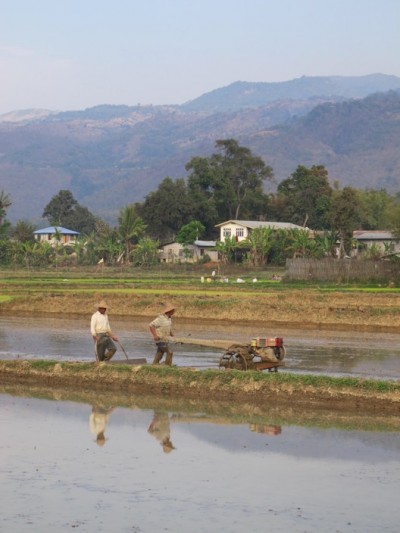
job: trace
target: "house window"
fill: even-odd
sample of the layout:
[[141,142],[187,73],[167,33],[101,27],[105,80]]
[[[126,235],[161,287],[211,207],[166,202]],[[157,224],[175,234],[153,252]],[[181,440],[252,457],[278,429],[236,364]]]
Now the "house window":
[[244,228],[236,228],[236,237],[243,237],[244,235]]
[[229,228],[224,228],[223,231],[223,236],[226,237],[230,237],[231,235],[231,229]]

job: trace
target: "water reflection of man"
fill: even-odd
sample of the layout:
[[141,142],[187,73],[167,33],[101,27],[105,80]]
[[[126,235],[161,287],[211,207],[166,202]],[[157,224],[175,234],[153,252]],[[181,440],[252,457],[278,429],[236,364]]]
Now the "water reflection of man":
[[153,419],[147,431],[156,438],[160,443],[163,449],[164,453],[169,453],[173,450],[176,449],[173,445],[170,439],[170,421],[168,413],[155,411],[154,414]]
[[114,408],[112,407],[107,408],[103,406],[96,405],[92,407],[92,411],[90,415],[89,423],[90,427],[90,431],[96,436],[96,442],[99,446],[103,446],[106,440],[105,435],[105,430],[109,420],[110,415]]
[[281,426],[273,425],[254,424],[250,424],[250,430],[254,432],[267,434],[272,436],[279,435],[282,431]]

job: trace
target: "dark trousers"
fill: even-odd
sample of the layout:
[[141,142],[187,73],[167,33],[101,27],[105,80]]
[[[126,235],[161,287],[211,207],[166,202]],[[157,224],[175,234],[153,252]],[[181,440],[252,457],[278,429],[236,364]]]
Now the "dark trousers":
[[106,334],[101,334],[99,339],[96,344],[96,351],[99,361],[102,361],[111,359],[115,353],[117,349],[112,339]]
[[156,344],[157,348],[157,352],[156,353],[153,361],[153,365],[159,364],[164,354],[165,352],[166,354],[166,359],[165,364],[171,366],[172,364],[173,352],[171,351],[167,342],[157,342]]

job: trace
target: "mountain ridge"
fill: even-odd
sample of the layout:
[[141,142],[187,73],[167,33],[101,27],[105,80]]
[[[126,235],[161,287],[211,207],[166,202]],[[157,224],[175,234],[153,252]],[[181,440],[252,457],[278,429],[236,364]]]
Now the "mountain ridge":
[[[69,189],[78,201],[103,218],[115,221],[120,208],[129,203],[143,200],[166,177],[181,178],[186,176],[185,165],[193,156],[209,156],[214,151],[216,139],[234,138],[260,156],[274,169],[277,183],[291,174],[299,164],[325,164],[331,179],[339,179],[341,183],[362,187],[387,187],[390,192],[400,190],[400,162],[397,154],[400,137],[399,122],[400,91],[381,92],[370,84],[377,78],[373,75],[367,79],[367,89],[357,77],[357,84],[363,87],[362,91],[372,90],[374,95],[352,99],[326,93],[319,96],[275,99],[259,107],[257,98],[241,103],[233,100],[234,111],[221,109],[215,112],[204,106],[195,110],[181,106],[143,106],[103,105],[79,111],[66,111],[33,118],[32,109],[26,120],[0,120],[0,166],[1,188],[10,195],[13,203],[8,213],[11,221],[23,218],[39,223],[44,206],[61,189]],[[379,84],[390,82],[400,85],[400,78],[379,75]],[[345,80],[354,92],[354,80]],[[312,79],[315,88],[318,79]],[[303,84],[311,80],[301,79]],[[225,99],[229,100],[229,89]]]

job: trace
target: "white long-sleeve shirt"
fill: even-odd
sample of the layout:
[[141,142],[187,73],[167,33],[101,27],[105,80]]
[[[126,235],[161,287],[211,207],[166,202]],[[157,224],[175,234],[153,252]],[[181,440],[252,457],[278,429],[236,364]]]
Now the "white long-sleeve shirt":
[[103,314],[97,311],[92,315],[91,322],[91,335],[94,337],[100,334],[105,333],[109,333],[111,336],[111,328],[109,323],[108,314]]

